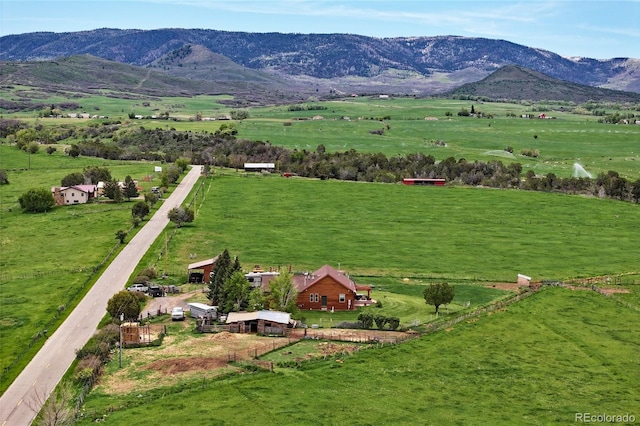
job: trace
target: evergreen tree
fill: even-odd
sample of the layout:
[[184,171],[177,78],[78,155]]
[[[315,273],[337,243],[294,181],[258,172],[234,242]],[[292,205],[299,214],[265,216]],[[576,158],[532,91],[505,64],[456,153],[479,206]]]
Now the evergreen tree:
[[117,182],[113,180],[105,181],[103,191],[103,195],[110,199],[114,200],[115,202],[119,203],[123,201],[123,197],[122,192]]
[[208,298],[214,306],[219,306],[221,310],[224,306],[223,301],[224,296],[223,291],[225,282],[230,276],[229,272],[231,268],[231,259],[228,251],[226,248],[218,257],[212,271],[212,276],[210,281]]
[[135,183],[131,177],[131,176],[127,175],[125,179],[124,195],[128,200],[132,198],[138,197],[139,193],[139,192]]

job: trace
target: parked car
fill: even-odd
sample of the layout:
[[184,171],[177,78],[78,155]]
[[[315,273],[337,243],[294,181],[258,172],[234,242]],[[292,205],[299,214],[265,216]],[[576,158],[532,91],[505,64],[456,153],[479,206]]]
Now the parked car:
[[184,309],[181,307],[174,307],[172,310],[171,315],[171,319],[174,321],[181,321],[185,319]]
[[148,291],[148,287],[146,284],[136,283],[138,284],[134,284],[126,289],[129,291],[137,291],[145,293]]
[[162,287],[157,285],[150,285],[148,291],[149,296],[154,297],[160,297],[164,296],[164,291]]

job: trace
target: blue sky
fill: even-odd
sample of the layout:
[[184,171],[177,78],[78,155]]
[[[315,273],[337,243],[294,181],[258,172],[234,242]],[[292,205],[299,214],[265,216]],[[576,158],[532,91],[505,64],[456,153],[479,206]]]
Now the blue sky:
[[561,0],[461,1],[452,0],[374,1],[330,1],[294,0],[285,1],[205,0],[76,0],[72,1],[58,0],[0,0],[0,36],[41,31],[66,32],[103,28],[140,29],[177,28],[200,28],[230,31],[300,33],[346,33],[380,37],[452,35],[508,40],[526,46],[545,49],[564,56],[582,56],[600,59],[619,57],[640,58],[640,0],[618,1]]

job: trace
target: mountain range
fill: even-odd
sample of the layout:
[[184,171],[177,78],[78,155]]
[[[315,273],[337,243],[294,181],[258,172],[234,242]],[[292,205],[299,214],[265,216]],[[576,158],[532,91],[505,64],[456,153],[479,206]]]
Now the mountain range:
[[520,45],[503,40],[454,36],[378,38],[347,34],[297,34],[232,32],[198,29],[125,30],[104,28],[89,31],[62,33],[39,32],[0,37],[0,61],[53,61],[76,55],[90,55],[107,60],[146,68],[176,77],[193,80],[245,85],[245,90],[250,92],[258,87],[309,94],[379,93],[425,95],[445,93],[465,84],[477,82],[505,66],[514,65],[535,71],[549,77],[581,85],[640,93],[640,59],[630,58],[597,59],[563,57],[552,52]]

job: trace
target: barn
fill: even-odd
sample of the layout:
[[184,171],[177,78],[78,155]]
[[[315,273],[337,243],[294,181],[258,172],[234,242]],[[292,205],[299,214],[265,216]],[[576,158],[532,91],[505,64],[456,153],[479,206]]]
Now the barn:
[[290,319],[290,314],[286,312],[266,310],[251,312],[230,312],[227,317],[226,322],[229,326],[229,331],[239,333],[251,333],[284,335],[287,328],[296,324]]
[[200,283],[209,282],[212,270],[219,256],[216,257],[208,259],[193,263],[188,265],[188,281],[192,283]]
[[355,309],[356,293],[356,284],[344,273],[335,269],[329,265],[325,265],[315,272],[301,275],[295,275],[292,281],[298,292],[297,304],[300,309],[315,310],[327,310],[331,311],[340,310],[350,310]]
[[402,180],[404,185],[413,185],[434,186],[444,186],[447,180],[440,178],[406,178]]

